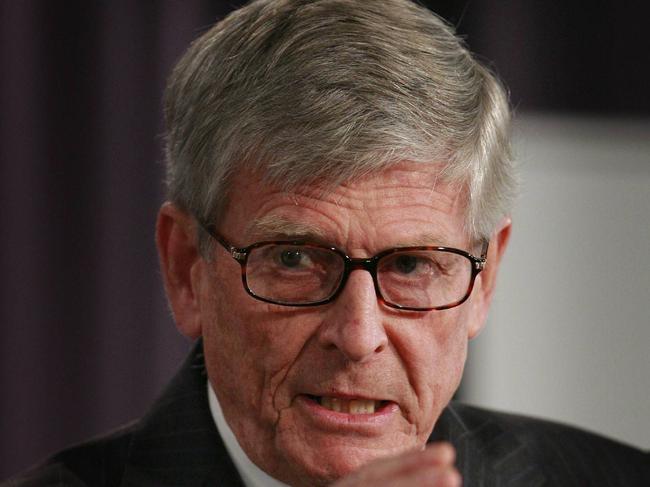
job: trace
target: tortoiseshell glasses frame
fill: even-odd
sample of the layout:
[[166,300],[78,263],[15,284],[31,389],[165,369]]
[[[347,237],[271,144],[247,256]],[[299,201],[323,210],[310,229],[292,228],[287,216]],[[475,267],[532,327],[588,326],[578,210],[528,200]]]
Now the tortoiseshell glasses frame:
[[[458,306],[465,302],[471,294],[477,276],[485,268],[488,246],[488,240],[482,243],[481,256],[477,257],[466,251],[451,247],[437,246],[420,246],[389,248],[369,258],[352,258],[336,247],[311,243],[300,240],[263,241],[254,243],[245,247],[235,247],[218,233],[214,225],[199,224],[217,242],[240,264],[242,283],[246,292],[255,299],[265,302],[285,306],[302,307],[323,305],[334,301],[341,292],[353,270],[365,270],[371,274],[373,281],[377,299],[388,307],[402,310],[420,311],[444,310]],[[407,267],[406,272],[393,272],[399,278],[391,278],[395,281],[403,280],[404,284],[398,283],[402,288],[397,293],[403,293],[400,300],[388,295],[378,275],[378,267],[381,273],[386,265],[394,266],[413,265],[413,259],[425,260],[420,255],[443,257],[454,262],[464,275],[456,278],[460,283],[452,299],[433,305],[417,305],[408,301],[417,301],[418,297],[403,297],[405,290],[421,294],[426,292],[408,282],[412,268]],[[270,295],[275,291],[264,291],[260,292],[260,288],[276,289],[278,277],[265,275],[252,278],[258,280],[260,285],[251,287],[249,282],[251,278],[249,267],[250,256],[255,253],[264,265],[277,266],[278,254],[271,254],[270,249],[281,249],[282,269],[289,270],[298,263],[290,261],[297,257],[301,260],[304,256],[317,256],[323,265],[315,266],[307,272],[309,280],[321,282],[323,277],[327,277],[331,284],[314,292],[322,295],[312,298],[300,298],[291,294],[283,299]],[[304,289],[300,285],[287,282],[290,291]],[[281,281],[286,282],[292,280],[279,277]]]

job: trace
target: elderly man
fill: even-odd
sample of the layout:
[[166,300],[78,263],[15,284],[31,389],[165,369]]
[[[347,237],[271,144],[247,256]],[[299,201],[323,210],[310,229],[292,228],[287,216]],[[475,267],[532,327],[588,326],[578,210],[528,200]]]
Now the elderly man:
[[157,224],[157,242],[167,295],[179,329],[197,342],[194,353],[147,417],[109,436],[62,453],[23,478],[26,485],[250,486],[373,485],[641,485],[648,480],[648,455],[597,436],[552,424],[449,403],[461,379],[469,339],[479,333],[486,319],[500,261],[508,241],[515,180],[509,152],[509,111],[503,89],[490,72],[475,61],[445,22],[408,0],[257,0],[230,15],[196,41],[173,71],[166,94],[167,149],[169,201],[161,207]]

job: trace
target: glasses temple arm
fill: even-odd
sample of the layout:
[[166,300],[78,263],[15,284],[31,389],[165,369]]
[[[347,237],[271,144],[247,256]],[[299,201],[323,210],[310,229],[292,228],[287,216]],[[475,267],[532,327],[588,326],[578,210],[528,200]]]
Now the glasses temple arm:
[[215,225],[211,224],[207,224],[197,219],[197,221],[202,230],[206,232],[209,236],[215,240],[227,250],[231,254],[236,253],[238,249],[233,246],[222,237],[216,232]]
[[483,243],[480,256],[481,259],[486,260],[488,251],[489,243],[489,239],[485,239]]

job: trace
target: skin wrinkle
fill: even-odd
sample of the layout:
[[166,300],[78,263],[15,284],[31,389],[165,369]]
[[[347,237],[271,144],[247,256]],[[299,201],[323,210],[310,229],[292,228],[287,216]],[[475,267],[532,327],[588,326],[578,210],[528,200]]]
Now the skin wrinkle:
[[[509,111],[504,89],[467,51],[448,25],[421,6],[402,0],[299,2],[261,0],[237,10],[196,40],[172,72],[165,95],[166,147],[168,198],[182,212],[212,224],[232,244],[250,244],[261,239],[245,228],[249,221],[269,214],[299,223],[314,223],[323,237],[353,257],[367,257],[387,248],[416,241],[465,249],[468,234],[477,241],[491,233],[510,209],[516,186],[509,154]],[[213,273],[200,272],[210,259],[194,259],[196,288],[170,296],[179,328],[193,338],[203,334],[208,377],[218,397],[226,419],[249,458],[271,474],[292,485],[322,485],[377,457],[424,445],[427,430],[457,387],[469,337],[479,330],[490,298],[480,297],[457,310],[415,314],[373,305],[369,274],[357,269],[334,303],[312,308],[284,308],[256,301],[243,288],[239,265],[202,231],[198,256],[221,255]],[[356,431],[315,421],[316,413],[292,408],[292,398],[314,385],[323,389],[347,388],[349,392],[386,394],[402,402],[410,422],[398,415],[366,442]],[[160,218],[188,221],[163,208]],[[367,355],[371,345],[382,349],[381,353]],[[177,238],[169,247],[182,247]],[[480,284],[472,296],[484,291]],[[482,275],[491,275],[491,264]]]
[[[179,119],[185,123],[172,124],[169,161],[181,160],[182,143],[186,142],[190,154],[198,143],[187,127],[191,119],[208,118],[207,130],[214,127],[215,138],[204,156],[223,164],[231,160],[228,135],[237,134],[255,146],[272,137],[269,127],[276,127],[289,108],[310,120],[320,120],[322,128],[335,125],[343,113],[353,113],[368,103],[350,100],[338,105],[327,104],[307,114],[293,107],[297,103],[309,108],[320,101],[308,92],[296,99],[287,88],[297,80],[310,79],[309,85],[318,93],[333,79],[341,79],[353,85],[355,80],[371,78],[374,82],[372,104],[380,107],[391,106],[388,116],[371,121],[358,140],[346,150],[353,155],[368,153],[367,149],[416,148],[421,157],[441,145],[450,145],[473,163],[467,173],[476,173],[476,166],[489,163],[482,154],[476,154],[468,148],[487,145],[497,158],[507,159],[507,144],[502,141],[507,130],[507,106],[501,89],[472,59],[444,25],[430,16],[413,9],[402,11],[403,5],[390,3],[370,15],[365,5],[350,17],[366,19],[357,26],[322,21],[337,10],[330,6],[312,10],[310,16],[280,25],[280,20],[265,16],[271,11],[260,12],[253,6],[204,36],[184,59],[168,90],[166,112],[168,122]],[[329,149],[340,140],[340,133],[326,132],[331,136],[314,152],[312,141],[323,139],[313,135],[317,130],[297,124],[293,144],[278,142],[278,157],[302,175],[311,173],[314,159],[332,159]],[[314,56],[318,51],[351,36],[354,40],[365,39],[369,49],[347,48],[341,42],[336,43],[338,55]],[[260,72],[271,77],[265,88],[251,87],[236,81],[260,78]],[[201,110],[200,95],[211,92],[222,93],[227,87],[231,96],[215,97]],[[210,82],[203,79],[216,67],[223,67],[225,74]],[[298,53],[293,57],[285,55],[276,67],[269,60],[283,52]],[[502,189],[484,207],[503,209],[498,202]],[[242,53],[237,63],[224,61],[234,52]],[[180,184],[173,180],[172,193],[178,196],[181,191]],[[229,123],[219,123],[223,117],[214,117],[214,113],[227,113]],[[243,103],[255,92],[254,99],[265,103]],[[270,56],[260,55],[261,44],[268,49]],[[297,39],[308,40],[295,50]],[[206,212],[187,204],[196,214]],[[375,69],[376,60],[381,60],[382,70]],[[199,111],[196,117],[186,116],[192,110]],[[334,70],[323,69],[332,64],[340,69]],[[191,192],[186,189],[183,194],[190,200]],[[484,127],[481,120],[494,121]],[[391,130],[387,126],[391,120],[395,121]],[[417,103],[426,98],[432,103]],[[288,8],[278,15],[288,15]],[[490,117],[476,117],[486,112]]]
[[[354,364],[348,360],[346,362],[345,369],[348,375],[352,375],[357,372],[359,367],[363,367],[363,364]],[[297,365],[300,361],[300,357],[305,351],[310,343],[306,342],[299,353],[298,357],[293,365]],[[290,404],[285,407],[278,407],[278,421],[273,425],[276,426],[279,421],[279,416],[292,405]],[[408,409],[402,409],[401,412],[406,418],[408,415]],[[286,374],[285,374],[284,378],[285,380],[291,370],[288,369]],[[385,398],[379,397],[374,398],[378,400],[382,400]],[[309,341],[310,342],[316,339],[313,336]],[[412,424],[413,430],[414,428],[417,432],[417,428]],[[389,347],[393,345],[389,343]],[[388,310],[393,311],[392,308]],[[278,389],[276,386],[276,393]],[[319,388],[321,385],[319,383]]]
[[256,238],[266,240],[272,237],[274,239],[278,236],[283,236],[292,240],[294,236],[300,238],[305,237],[319,241],[323,241],[324,233],[318,226],[311,225],[307,222],[294,221],[275,215],[267,215],[266,217],[255,219],[247,229],[246,233]]
[[[390,336],[391,339],[389,343],[390,347],[396,352],[396,357],[399,359],[400,363],[405,370],[407,370],[407,378],[409,385],[413,390],[418,390],[413,379],[410,372],[408,372],[408,368],[400,352],[395,345],[395,341],[394,336]],[[407,420],[413,414],[406,405],[400,408],[403,415]],[[409,421],[412,426],[413,432],[412,434],[418,435],[420,432],[417,425],[413,422]],[[421,410],[422,404],[418,400],[418,406]]]
[[[212,278],[214,282],[219,282],[219,278],[216,273],[217,269],[217,265],[213,265],[208,268],[214,273]],[[212,294],[208,294],[208,299],[212,299],[216,303],[218,302],[216,293]],[[263,401],[258,401],[260,402],[256,405],[256,409],[260,411],[260,416],[262,413],[261,409],[263,405]],[[265,303],[263,305],[266,309],[262,314],[268,314],[268,309],[272,306]],[[216,318],[212,322],[216,323],[220,320]],[[209,357],[206,357],[206,364],[207,364]],[[223,256],[227,259],[227,256]],[[245,380],[247,378],[242,378]],[[220,364],[223,366],[223,363]],[[217,389],[214,390],[217,392]]]
[[[452,233],[449,229],[443,228],[442,231],[437,231],[438,236],[434,236],[428,240],[426,234],[415,238],[412,242],[402,243],[398,243],[386,247],[417,245],[452,245],[445,241],[445,236]],[[340,223],[333,221],[328,214],[326,207],[327,203],[324,203],[315,210],[322,216],[338,226],[337,230],[343,234],[350,234],[349,224],[345,226],[341,227]],[[358,205],[350,204],[346,205],[342,204],[343,196],[336,199],[336,206],[353,210],[357,210],[361,209]],[[311,226],[306,225],[305,233],[311,233],[317,235],[331,233],[322,230],[318,227],[311,228]],[[291,198],[300,198],[303,202],[314,201],[319,201],[302,195],[292,195]],[[406,205],[402,204],[399,206],[405,210],[418,207],[418,203],[414,202]],[[355,198],[356,194],[345,198],[348,202],[353,203],[360,200]],[[274,215],[272,217],[278,221],[282,221],[282,216]],[[349,255],[353,255],[352,249],[348,249],[342,248]],[[303,222],[296,222],[295,224],[299,230]],[[384,248],[372,250],[372,254],[379,251],[384,250]],[[287,223],[287,227],[291,227],[292,222],[285,220]],[[457,244],[455,246],[462,249],[467,247]],[[391,198],[383,198],[383,201],[391,201]],[[337,242],[337,246],[341,246],[342,242]],[[452,207],[455,200],[450,200]],[[369,210],[365,209],[366,217]],[[396,203],[401,203],[401,197]],[[464,242],[470,241],[465,239]],[[422,220],[422,224],[426,221]],[[300,229],[298,233],[300,236]],[[366,231],[366,229],[361,230]]]
[[[404,362],[403,357],[405,352],[397,353],[397,357],[402,361],[402,364],[407,371],[409,383],[415,392],[419,389],[418,382],[414,377],[416,371],[409,367],[408,368]],[[395,334],[392,338],[391,342],[398,350],[398,346],[401,342],[399,334]],[[439,389],[438,384],[431,384],[431,397],[437,397],[439,393],[435,389]],[[418,405],[421,410],[423,408],[424,398],[420,398],[420,395],[416,394],[419,400]],[[456,377],[460,379],[462,372],[462,367]],[[415,424],[416,434],[421,432]],[[422,373],[433,373],[430,371],[425,369]],[[421,312],[412,312],[416,314]],[[417,326],[418,322],[413,324]]]
[[276,428],[281,416],[282,410],[287,409],[292,406],[293,401],[295,398],[288,404],[284,407],[278,406],[277,398],[277,394],[282,384],[287,378],[293,367],[298,365],[300,362],[300,358],[305,352],[309,344],[309,339],[303,345],[298,353],[296,358],[293,362],[289,364],[284,375],[282,379],[274,389],[274,393],[272,399],[273,406],[278,408],[278,416],[277,421],[273,424]]
[[[277,410],[277,418],[273,425],[276,426],[280,419],[281,410],[291,407],[291,401],[284,407],[278,404],[277,397],[278,392],[286,380],[293,367],[297,365],[298,360],[294,360],[286,365],[285,367],[281,367],[278,371],[271,374],[265,377],[265,385],[276,384],[272,388],[271,400],[272,404]],[[301,348],[297,355],[298,359],[302,355],[308,343],[306,342]],[[282,376],[277,382],[273,379],[281,374]],[[268,304],[268,308],[272,308],[273,305]]]
[[[279,240],[285,239],[290,240],[302,240],[313,243],[318,243],[326,245],[335,245],[324,238],[325,234],[319,227],[312,225],[306,222],[292,221],[277,215],[271,215],[264,218],[254,220],[247,228],[246,232],[252,236],[254,241]],[[425,232],[420,235],[406,241],[397,241],[393,247],[424,246],[444,246],[448,240],[444,233],[439,233]],[[461,246],[458,248],[472,252],[468,242],[467,246]],[[410,205],[403,208],[407,209],[411,207]],[[386,250],[383,248],[378,251]]]
[[[397,351],[396,355],[404,369],[407,370],[407,379],[409,382],[409,386],[416,392],[416,396],[418,400],[418,405],[419,409],[423,409],[423,399],[421,399],[417,393],[418,387],[417,382],[413,376],[414,374],[407,365],[407,364],[404,360],[403,355],[397,347],[396,345],[399,341],[398,337],[393,336],[391,340],[391,344],[395,349]],[[420,431],[417,424],[412,423],[416,436],[420,434]],[[407,418],[410,413],[411,412],[407,410],[403,413]]]
[[[222,406],[226,420],[251,460],[279,479],[298,485],[313,484],[337,477],[377,457],[398,454],[407,449],[422,448],[437,417],[457,387],[465,354],[469,326],[477,309],[470,305],[440,312],[406,312],[386,307],[377,301],[371,276],[362,270],[354,271],[338,299],[319,307],[293,308],[263,303],[250,297],[242,287],[239,265],[219,246],[215,246],[209,274],[203,277],[201,309],[208,375]],[[436,171],[422,171],[402,197],[394,197],[402,181],[389,169],[333,190],[328,196],[315,197],[308,191],[293,195],[244,177],[237,177],[230,206],[225,209],[218,231],[234,245],[251,244],[267,230],[278,231],[286,224],[292,229],[315,231],[354,257],[366,257],[398,244],[429,243],[462,248],[468,237],[463,228],[463,214],[453,202],[453,191],[440,184],[432,199],[425,178],[432,182]],[[400,409],[380,431],[335,429],[317,424],[296,399],[299,394],[328,395],[331,390],[370,398],[396,401]],[[440,242],[415,242],[437,236]]]

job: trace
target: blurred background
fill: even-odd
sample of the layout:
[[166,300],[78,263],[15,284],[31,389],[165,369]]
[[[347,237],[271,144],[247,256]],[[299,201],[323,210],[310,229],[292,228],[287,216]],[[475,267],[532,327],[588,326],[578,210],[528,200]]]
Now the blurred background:
[[[28,0],[0,2],[0,272],[0,479],[26,468],[53,451],[115,427],[144,413],[179,365],[191,345],[175,329],[163,296],[153,241],[155,213],[162,200],[161,95],[168,72],[192,39],[243,1],[192,0],[66,2]],[[623,2],[527,2],[495,0],[423,1],[455,26],[474,52],[496,70],[509,88],[516,115],[515,146],[524,179],[511,242],[488,327],[470,346],[470,359],[459,397],[472,403],[574,423],[646,449],[650,448],[650,97],[648,85],[648,47],[646,19]]]

